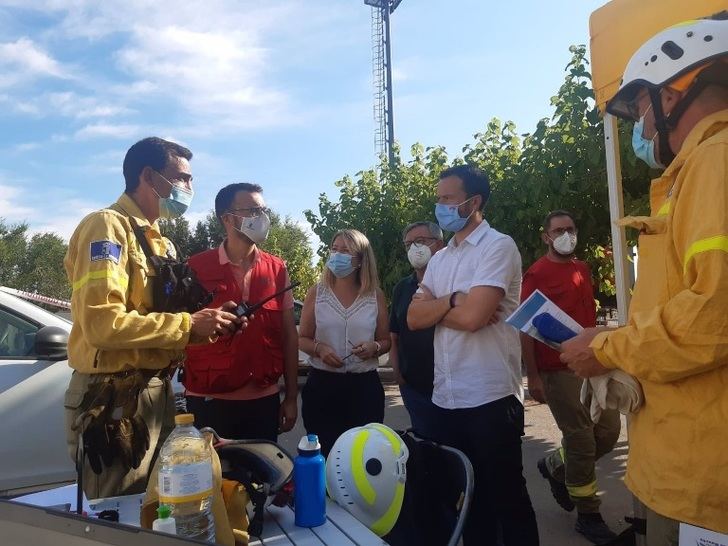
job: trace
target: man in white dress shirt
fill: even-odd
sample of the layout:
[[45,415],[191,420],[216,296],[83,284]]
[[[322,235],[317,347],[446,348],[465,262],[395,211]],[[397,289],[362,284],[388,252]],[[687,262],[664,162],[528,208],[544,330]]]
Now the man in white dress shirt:
[[486,174],[474,166],[460,165],[443,171],[438,182],[435,213],[441,228],[454,233],[448,245],[431,259],[420,287],[408,310],[408,325],[413,330],[436,326],[434,342],[435,360],[433,402],[445,410],[435,440],[462,450],[472,462],[475,474],[475,492],[464,535],[465,545],[496,545],[500,533],[505,546],[531,546],[539,543],[535,517],[522,472],[521,437],[524,433],[524,416],[519,337],[517,331],[498,319],[496,313],[506,317],[518,306],[521,282],[521,258],[513,239],[490,227],[483,217],[483,209],[491,192]]

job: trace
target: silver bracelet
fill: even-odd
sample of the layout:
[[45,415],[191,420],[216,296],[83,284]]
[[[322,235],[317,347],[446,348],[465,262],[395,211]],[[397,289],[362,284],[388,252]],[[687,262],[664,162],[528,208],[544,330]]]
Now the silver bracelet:
[[314,340],[313,356],[315,357],[319,356],[317,352],[317,349],[320,344],[320,342]]
[[378,357],[381,351],[381,344],[377,341],[375,340],[374,342],[376,346],[375,356],[376,355]]

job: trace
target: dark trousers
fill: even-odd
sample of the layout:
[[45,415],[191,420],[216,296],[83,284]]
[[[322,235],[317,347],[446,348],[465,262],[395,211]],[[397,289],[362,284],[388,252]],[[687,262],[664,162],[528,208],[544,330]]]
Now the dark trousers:
[[500,534],[504,546],[537,546],[539,542],[536,520],[523,475],[521,443],[521,437],[524,433],[524,407],[513,395],[474,408],[442,409],[436,441],[459,449],[467,455],[473,465],[475,480],[473,501],[464,531],[464,543],[468,546],[486,546],[499,544],[498,539]]
[[323,456],[327,456],[339,436],[348,429],[374,422],[382,423],[384,418],[384,391],[377,372],[373,371],[362,373],[335,373],[312,369],[302,392],[302,417],[307,433],[318,434]]
[[278,393],[261,398],[250,400],[240,400],[208,399],[198,396],[186,396],[187,410],[195,416],[195,424],[196,428],[211,427],[222,437],[235,440],[246,439],[263,439],[276,442],[278,434],[278,422],[280,399]]
[[441,409],[432,402],[430,394],[426,394],[406,383],[399,386],[400,391],[404,405],[410,416],[412,429],[417,437],[425,439],[433,439],[436,433],[435,428],[440,417]]

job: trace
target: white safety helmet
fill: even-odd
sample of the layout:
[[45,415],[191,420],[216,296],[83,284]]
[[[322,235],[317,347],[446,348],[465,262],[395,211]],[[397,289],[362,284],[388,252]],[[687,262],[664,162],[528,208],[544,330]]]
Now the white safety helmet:
[[693,75],[688,84],[698,75],[690,73],[709,66],[711,61],[728,55],[728,19],[701,19],[687,21],[663,30],[643,44],[630,59],[625,70],[619,90],[607,106],[607,111],[617,117],[635,119],[635,114],[632,103],[641,88],[658,90],[684,76]]
[[343,433],[336,441],[326,461],[326,483],[329,496],[380,537],[390,532],[397,520],[402,506],[406,476],[406,464],[409,453],[404,441],[389,427],[375,422],[365,426],[353,428]]

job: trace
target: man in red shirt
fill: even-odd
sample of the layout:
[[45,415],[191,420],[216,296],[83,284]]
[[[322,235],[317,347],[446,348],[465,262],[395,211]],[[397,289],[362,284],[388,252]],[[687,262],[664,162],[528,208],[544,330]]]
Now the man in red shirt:
[[[570,512],[576,506],[578,513],[576,530],[596,544],[602,544],[616,537],[600,516],[595,471],[595,461],[612,450],[619,436],[620,428],[619,414],[615,410],[603,411],[599,423],[593,424],[588,410],[580,401],[581,381],[560,361],[558,352],[522,333],[522,356],[527,368],[529,394],[538,402],[547,403],[563,436],[562,447],[537,462],[540,472],[550,483],[552,494],[561,507]],[[549,214],[544,220],[541,238],[548,248],[547,253],[533,264],[523,277],[521,300],[526,300],[537,288],[583,327],[596,326],[596,310],[589,266],[573,257],[578,233],[572,213],[559,209]]]
[[[212,426],[222,437],[236,439],[265,439],[277,442],[277,433],[291,430],[297,418],[297,387],[298,339],[294,315],[294,303],[292,293],[288,291],[263,305],[249,321],[249,328],[230,336],[221,337],[212,345],[188,346],[183,381],[186,388],[187,410],[194,414],[196,427]],[[267,238],[270,221],[260,185],[238,182],[222,188],[215,199],[215,212],[225,230],[226,238],[219,247],[192,256],[188,262],[199,280],[214,296],[211,306],[223,301],[257,303],[291,284],[284,261],[257,248]],[[278,381],[282,374],[285,382],[284,399],[280,401]]]

